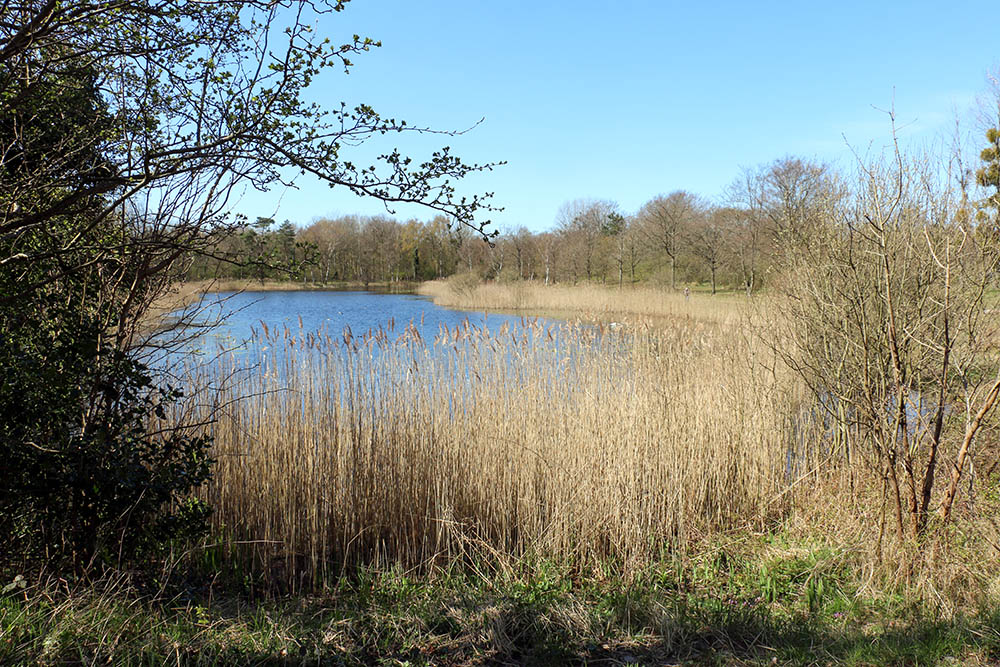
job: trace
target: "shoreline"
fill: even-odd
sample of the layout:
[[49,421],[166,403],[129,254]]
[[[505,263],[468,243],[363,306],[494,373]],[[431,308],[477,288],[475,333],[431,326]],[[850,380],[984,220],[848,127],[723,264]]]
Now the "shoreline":
[[416,294],[420,283],[405,281],[396,283],[372,282],[367,284],[360,282],[308,283],[288,281],[237,279],[216,280],[208,279],[195,281],[180,281],[171,285],[167,292],[154,301],[145,318],[147,322],[161,322],[166,315],[189,306],[201,299],[203,295],[227,292],[317,291],[363,291],[387,294]]
[[151,308],[146,321],[160,323],[169,314],[191,306],[208,294],[252,292],[307,291],[354,291],[378,294],[411,294],[426,297],[436,306],[458,311],[540,317],[566,321],[573,320],[608,323],[636,318],[668,321],[680,317],[713,321],[720,319],[718,310],[729,311],[725,304],[734,300],[735,293],[720,293],[717,297],[696,293],[688,300],[678,292],[669,292],[650,286],[635,286],[623,292],[600,285],[542,285],[535,282],[458,284],[449,280],[378,282],[367,283],[342,281],[326,283],[271,280],[226,279],[177,282]]
[[245,291],[255,292],[272,291],[364,291],[384,293],[415,293],[421,283],[412,281],[398,281],[394,282],[376,281],[366,283],[358,281],[337,281],[325,283],[290,281],[245,279],[227,279],[219,280],[194,281],[179,283],[179,285],[198,285],[198,293],[240,292]]

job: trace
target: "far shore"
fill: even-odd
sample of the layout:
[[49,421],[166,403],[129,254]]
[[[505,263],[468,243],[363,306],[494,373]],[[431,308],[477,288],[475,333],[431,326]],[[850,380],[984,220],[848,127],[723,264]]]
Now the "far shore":
[[536,282],[467,284],[451,280],[371,282],[367,283],[341,281],[325,283],[293,281],[239,279],[222,279],[178,282],[152,306],[147,319],[154,327],[160,325],[168,314],[194,304],[205,294],[233,292],[324,291],[364,291],[399,294],[417,294],[430,298],[436,305],[459,310],[494,312],[566,320],[581,319],[594,322],[610,322],[632,317],[660,318],[691,317],[713,320],[732,316],[731,301],[743,301],[743,293],[727,292],[712,296],[697,287],[688,298],[680,292],[647,285],[634,285],[623,291],[603,285],[542,285]]
[[413,293],[421,283],[417,281],[374,281],[366,283],[359,281],[343,281],[319,282],[243,279],[223,279],[181,283],[181,285],[195,285],[200,292],[205,293],[255,291],[365,291],[396,293]]
[[159,328],[167,315],[191,305],[196,302],[205,294],[229,292],[293,291],[365,291],[404,294],[416,293],[420,282],[400,281],[359,282],[341,281],[325,283],[294,281],[241,279],[223,279],[217,280],[208,279],[195,281],[181,281],[172,285],[168,292],[156,300],[150,308],[145,319],[148,328]]

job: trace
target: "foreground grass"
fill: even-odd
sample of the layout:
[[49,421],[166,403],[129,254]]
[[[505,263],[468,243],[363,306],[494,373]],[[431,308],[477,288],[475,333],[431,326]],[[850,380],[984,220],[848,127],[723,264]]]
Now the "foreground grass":
[[141,594],[119,579],[67,593],[54,586],[36,586],[0,598],[0,662],[16,664],[114,663],[119,664],[319,664],[370,665],[581,664],[992,664],[1000,658],[1000,612],[984,601],[980,608],[947,615],[889,589],[874,593],[857,579],[851,552],[825,546],[789,545],[779,540],[758,539],[750,555],[737,543],[704,549],[699,555],[659,563],[626,580],[598,569],[581,576],[547,563],[523,563],[515,570],[475,574],[473,567],[416,578],[396,570],[380,573],[368,571],[334,581],[324,592],[309,597],[258,599],[202,585],[155,596]]

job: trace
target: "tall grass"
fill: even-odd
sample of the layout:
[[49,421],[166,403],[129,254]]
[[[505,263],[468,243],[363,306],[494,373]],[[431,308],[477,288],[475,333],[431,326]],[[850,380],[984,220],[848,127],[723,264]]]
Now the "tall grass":
[[741,294],[721,294],[713,295],[697,292],[687,295],[647,286],[635,286],[622,289],[592,284],[575,286],[567,285],[545,285],[536,281],[525,281],[505,283],[484,283],[471,276],[458,275],[450,279],[422,283],[418,289],[419,293],[432,297],[436,305],[468,309],[508,311],[525,311],[537,313],[575,314],[589,320],[611,320],[626,317],[641,319],[691,318],[736,326],[741,320],[741,306],[747,299]]
[[317,581],[360,565],[416,567],[462,562],[504,568],[522,557],[539,557],[581,567],[611,565],[627,572],[709,533],[745,526],[760,527],[784,507],[795,400],[750,358],[757,350],[730,325],[684,318],[667,329],[641,324],[630,327],[545,326],[537,322],[496,330],[467,326],[443,331],[426,341],[414,329],[374,331],[355,339],[351,334],[262,328],[255,341],[259,365],[215,398],[215,406],[226,405],[214,427],[217,463],[215,479],[204,493],[215,509],[216,534],[224,537],[223,549],[268,575],[292,582]]

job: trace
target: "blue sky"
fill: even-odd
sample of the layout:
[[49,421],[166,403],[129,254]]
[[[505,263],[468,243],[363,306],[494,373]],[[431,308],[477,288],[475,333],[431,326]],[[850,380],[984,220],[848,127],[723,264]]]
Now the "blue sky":
[[[1000,64],[995,4],[988,2],[705,3],[553,1],[353,0],[345,11],[320,18],[317,31],[340,43],[355,33],[382,41],[383,47],[357,57],[351,75],[330,71],[315,83],[314,98],[326,105],[369,103],[383,115],[444,129],[466,128],[484,117],[483,123],[462,137],[394,137],[392,143],[419,160],[443,144],[468,161],[507,161],[508,165],[470,179],[459,190],[495,192],[494,201],[506,211],[491,216],[498,228],[549,229],[562,203],[581,197],[611,199],[629,213],[657,194],[683,189],[716,199],[741,170],[790,154],[841,163],[851,159],[844,137],[859,150],[881,147],[889,138],[887,116],[875,108],[895,107],[904,142],[929,143],[953,130],[956,113],[964,119]],[[246,194],[237,208],[251,216],[270,215],[304,225],[317,217],[385,212],[381,204],[302,178],[298,189]],[[401,208],[397,216],[431,217],[419,208]]]

